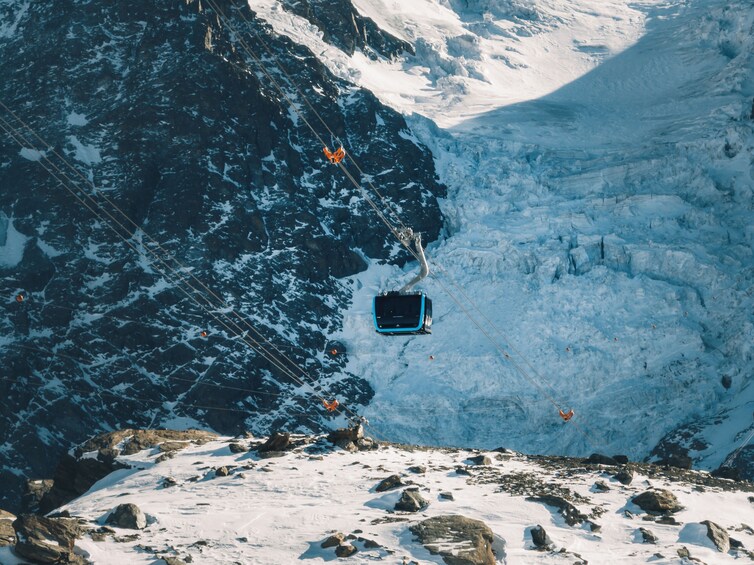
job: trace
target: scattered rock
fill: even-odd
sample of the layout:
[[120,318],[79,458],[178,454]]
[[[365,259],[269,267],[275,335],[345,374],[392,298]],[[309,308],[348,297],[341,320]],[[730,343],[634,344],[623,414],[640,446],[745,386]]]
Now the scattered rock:
[[36,563],[64,563],[85,565],[86,561],[73,552],[75,540],[81,536],[82,530],[75,520],[62,518],[47,518],[40,516],[26,514],[19,517],[12,523],[18,541],[15,546],[14,551],[17,555]]
[[110,514],[107,518],[106,523],[121,528],[143,530],[147,525],[146,515],[134,504],[128,503],[117,506]]
[[475,465],[483,465],[485,466],[493,464],[491,460],[487,455],[478,455],[478,456],[467,458],[471,463]]
[[221,477],[229,476],[230,472],[227,466],[222,466],[216,469],[215,470],[215,475]]
[[2,547],[14,544],[16,540],[15,535],[15,531],[12,525],[16,518],[13,514],[0,509],[0,547]]
[[595,482],[594,487],[593,487],[595,492],[607,492],[611,490],[609,486],[604,482],[604,481],[600,480]]
[[165,477],[162,482],[161,486],[163,487],[161,488],[169,488],[177,485],[178,484],[176,480],[172,477]]
[[549,551],[554,549],[554,544],[547,534],[545,530],[541,525],[538,525],[529,529],[533,544],[538,551]]
[[406,486],[399,475],[395,474],[382,480],[375,488],[376,492],[384,492],[402,486]]
[[457,515],[448,515],[429,518],[409,528],[419,541],[432,555],[440,555],[447,565],[495,565],[497,561],[492,549],[494,541],[494,535],[490,529],[484,522]]
[[455,468],[455,470],[456,474],[461,475],[466,475],[471,476],[471,472],[464,466],[459,466]]
[[677,453],[675,454],[671,454],[667,457],[657,462],[658,465],[662,465],[684,469],[691,469],[693,462],[692,458],[684,454]]
[[408,468],[408,471],[417,474],[425,474],[427,470],[426,466],[418,465],[416,466],[412,466]]
[[364,544],[364,548],[367,549],[375,549],[383,547],[382,545],[371,539],[359,537],[358,540]]
[[616,466],[620,464],[613,458],[603,454],[593,453],[586,461],[586,463],[603,465]]
[[613,478],[622,484],[626,486],[630,485],[634,478],[635,474],[633,470],[627,467],[621,469],[618,473],[613,476]]
[[165,565],[186,565],[188,564],[184,561],[176,557],[170,556],[164,556],[160,558],[165,562]]
[[629,458],[625,455],[613,455],[612,458],[617,462],[624,465],[629,463]]
[[348,557],[354,554],[358,551],[356,547],[348,543],[344,543],[337,546],[335,550],[335,555],[340,558]]
[[239,443],[235,442],[229,444],[229,448],[230,452],[235,454],[247,452],[247,448],[243,445]]
[[682,524],[676,520],[673,516],[660,516],[660,517],[656,519],[656,523],[664,525],[671,525],[678,526]]
[[429,502],[422,497],[418,491],[414,490],[405,490],[396,504],[394,508],[399,511],[416,512],[423,510],[428,507]]
[[329,433],[327,439],[332,443],[337,445],[339,440],[346,440],[349,442],[355,443],[359,440],[363,438],[363,426],[357,423],[357,425],[344,428],[339,428]]
[[724,529],[717,524],[708,520],[700,522],[707,527],[707,536],[715,545],[720,552],[727,553],[731,547],[729,535]]
[[453,501],[454,497],[453,493],[446,491],[439,493],[439,497],[442,499]]
[[139,534],[128,534],[130,535],[120,536],[115,536],[113,539],[114,542],[119,543],[129,543],[137,540],[141,538]]
[[345,541],[345,535],[341,531],[330,536],[323,541],[320,545],[323,548],[335,547],[341,544]]
[[573,526],[582,523],[587,520],[588,517],[582,513],[574,506],[569,502],[561,497],[553,495],[541,495],[537,496],[531,496],[526,498],[526,501],[537,502],[558,508],[559,512],[564,518],[568,525]]
[[286,451],[276,451],[265,451],[257,453],[261,459],[266,459],[283,457],[288,454]]
[[275,432],[260,446],[257,449],[260,453],[276,451],[284,451],[290,444],[290,434],[287,432]]
[[677,555],[683,559],[689,559],[690,557],[690,553],[688,549],[684,546],[677,550]]
[[652,532],[646,528],[640,527],[638,530],[642,537],[642,543],[656,544],[658,540],[657,536]]
[[672,492],[662,489],[657,489],[653,490],[649,490],[633,498],[631,502],[639,507],[646,512],[652,514],[671,514],[683,509],[676,497]]

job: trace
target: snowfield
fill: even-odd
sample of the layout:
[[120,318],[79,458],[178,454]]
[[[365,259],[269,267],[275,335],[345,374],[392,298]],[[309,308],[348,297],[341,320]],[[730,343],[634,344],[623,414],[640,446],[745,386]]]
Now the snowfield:
[[[428,246],[434,276],[422,285],[435,303],[433,336],[383,338],[371,331],[371,297],[379,291],[399,287],[412,275],[413,263],[404,270],[376,264],[354,279],[356,293],[341,334],[332,336],[348,346],[350,372],[368,379],[376,394],[364,412],[379,435],[396,441],[487,447],[503,445],[530,453],[588,454],[596,450],[646,457],[665,434],[683,423],[699,424],[692,455],[703,468],[715,468],[746,439],[752,423],[753,263],[752,68],[754,10],[749,2],[710,0],[623,2],[558,1],[502,2],[439,0],[354,2],[361,13],[414,46],[416,53],[392,61],[373,60],[357,52],[352,58],[323,41],[320,30],[270,0],[250,3],[277,31],[309,46],[335,74],[372,90],[382,101],[406,114],[414,136],[433,151],[441,181],[447,185],[445,238]],[[574,409],[577,417],[564,425],[555,408]]]
[[[532,458],[508,451],[485,452],[393,446],[353,453],[332,447],[324,438],[293,437],[293,441],[308,444],[263,460],[253,449],[259,440],[220,438],[200,446],[189,445],[164,462],[155,462],[164,452],[157,447],[119,458],[136,468],[115,472],[93,486],[88,493],[63,508],[96,531],[116,505],[134,503],[147,515],[148,526],[140,531],[116,528],[96,542],[87,535],[76,542],[77,551],[98,565],[163,563],[156,559],[167,556],[204,564],[284,564],[299,561],[321,563],[337,561],[333,548],[321,548],[321,543],[333,533],[349,534],[358,552],[347,560],[352,563],[392,563],[441,564],[445,562],[416,541],[408,527],[433,516],[458,515],[483,521],[492,531],[497,562],[512,564],[580,563],[579,556],[588,563],[679,563],[678,551],[685,547],[693,557],[709,564],[737,563],[747,555],[739,551],[720,552],[707,537],[704,519],[716,523],[747,548],[754,546],[754,532],[742,524],[751,523],[751,502],[729,481],[700,487],[709,475],[690,472],[688,480],[674,480],[648,465],[639,469],[629,486],[613,478],[619,468],[562,459]],[[676,525],[659,523],[630,501],[649,488],[672,490],[684,509],[674,514]],[[582,516],[581,521],[570,526],[555,506],[525,498],[546,492],[571,499]],[[397,511],[393,508],[410,482],[429,505],[419,512]],[[554,543],[550,551],[535,551],[529,529],[540,524]],[[374,490],[380,481],[393,474],[401,476],[404,486],[381,492]],[[656,544],[644,543],[639,528],[649,529],[657,538]],[[231,440],[253,450],[232,455],[228,447]],[[7,565],[20,563],[3,547],[0,558]],[[469,457],[488,456],[489,465],[475,465]],[[215,472],[226,466],[227,477]],[[453,501],[443,497],[440,493],[451,493]],[[166,487],[168,477],[175,483]]]

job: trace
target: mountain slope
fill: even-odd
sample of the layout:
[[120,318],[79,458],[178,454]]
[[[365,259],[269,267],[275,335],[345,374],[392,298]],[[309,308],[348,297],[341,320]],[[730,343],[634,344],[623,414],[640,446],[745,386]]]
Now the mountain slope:
[[[305,107],[297,117],[270,79],[292,88],[278,63],[315,104],[318,113],[354,150],[363,170],[380,177],[380,188],[431,240],[441,225],[436,197],[443,195],[428,151],[407,139],[405,120],[363,90],[333,77],[309,51],[275,34],[248,9],[218,2],[253,53],[270,51],[264,72],[233,38],[226,21],[201,1],[163,5],[139,1],[126,4],[84,0],[62,6],[34,3],[4,3],[0,6],[1,102],[51,144],[47,149],[27,131],[20,145],[4,132],[0,144],[0,267],[4,310],[0,354],[6,370],[0,383],[0,471],[4,485],[0,505],[16,509],[24,476],[48,476],[57,455],[92,433],[127,426],[194,425],[232,432],[248,428],[262,432],[282,422],[315,431],[327,426],[324,409],[316,417],[303,413],[320,402],[288,362],[288,358],[324,387],[319,395],[342,395],[356,404],[370,397],[369,386],[326,354],[330,334],[339,328],[352,291],[341,279],[364,269],[371,258],[405,261],[361,194],[323,156],[321,146],[300,118],[317,122]],[[1,118],[18,133],[22,126],[4,109]],[[44,169],[65,176],[72,195]],[[263,341],[275,358],[255,352]]]
[[[433,337],[376,342],[368,327],[368,297],[380,289],[398,286],[409,273],[376,265],[357,277],[364,285],[346,318],[341,340],[349,347],[349,370],[367,377],[376,393],[365,413],[383,436],[402,441],[492,447],[501,443],[527,452],[585,454],[595,450],[626,452],[637,458],[687,452],[705,468],[715,468],[744,443],[752,429],[752,330],[754,169],[752,32],[754,13],[750,3],[701,0],[686,2],[464,2],[429,0],[413,3],[357,2],[358,9],[394,35],[412,43],[416,53],[391,61],[346,54],[299,20],[265,2],[261,12],[277,30],[307,43],[332,70],[373,90],[383,101],[408,114],[414,136],[431,148],[442,180],[450,189],[443,203],[446,236],[428,249],[437,275],[424,286],[434,300],[435,322]],[[575,425],[563,425],[553,404],[576,411]],[[741,468],[751,472],[749,449],[738,453]]]

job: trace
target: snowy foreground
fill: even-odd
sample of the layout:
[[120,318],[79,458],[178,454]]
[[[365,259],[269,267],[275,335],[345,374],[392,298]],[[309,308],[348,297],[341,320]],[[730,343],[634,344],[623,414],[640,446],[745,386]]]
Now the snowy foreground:
[[[602,466],[564,458],[529,457],[504,449],[486,452],[391,445],[372,450],[351,452],[333,446],[324,438],[292,436],[292,447],[262,459],[256,449],[264,440],[218,438],[202,445],[185,443],[170,459],[157,447],[119,458],[135,468],[117,471],[98,482],[86,494],[64,507],[72,516],[82,518],[90,532],[76,543],[77,550],[96,564],[156,564],[164,556],[201,564],[284,564],[302,561],[312,563],[337,561],[334,548],[322,548],[320,544],[335,532],[354,537],[346,541],[359,551],[339,561],[355,563],[452,563],[432,554],[416,540],[409,528],[430,517],[455,514],[482,521],[492,530],[496,563],[518,564],[559,563],[687,563],[678,552],[711,564],[741,562],[752,558],[745,550],[754,547],[751,492],[737,491],[752,484],[712,479],[708,474],[629,464],[637,473],[627,487],[613,477],[625,466]],[[649,516],[630,500],[647,489],[669,489],[684,508],[668,518]],[[146,514],[148,525],[144,530],[101,529],[110,511],[122,503],[134,503]],[[705,519],[717,524],[746,548],[719,551],[707,537]],[[417,512],[393,510],[409,482],[429,504]],[[563,498],[577,507],[576,518],[570,526],[556,507],[526,498],[548,494]],[[541,525],[553,543],[550,549],[535,550],[529,529]],[[380,481],[395,473],[405,484],[384,492],[374,490]],[[0,551],[0,561],[6,565],[19,563],[7,547]],[[469,544],[442,544],[442,549],[457,553]],[[639,528],[644,528],[657,538],[656,543],[647,543]],[[489,464],[475,464],[470,457],[489,456]],[[89,536],[98,529],[103,534],[96,542]],[[231,454],[230,443],[240,452]]]
[[[490,448],[502,444],[530,453],[586,455],[595,450],[646,458],[668,432],[686,424],[695,426],[685,445],[696,465],[713,470],[745,442],[752,429],[754,310],[752,150],[753,42],[754,9],[750,2],[713,0],[623,2],[602,0],[507,2],[437,0],[354,2],[362,13],[415,47],[416,53],[394,61],[347,55],[325,42],[318,29],[270,0],[253,2],[254,9],[280,33],[308,46],[336,75],[372,90],[381,100],[406,114],[413,137],[433,150],[440,179],[447,187],[445,238],[428,246],[433,275],[423,286],[434,301],[435,324],[432,337],[381,339],[371,330],[370,297],[382,290],[401,287],[415,269],[376,264],[354,279],[355,296],[339,336],[350,354],[347,370],[368,380],[376,392],[365,413],[383,435],[395,441]],[[563,426],[553,404],[576,411],[575,425]]]

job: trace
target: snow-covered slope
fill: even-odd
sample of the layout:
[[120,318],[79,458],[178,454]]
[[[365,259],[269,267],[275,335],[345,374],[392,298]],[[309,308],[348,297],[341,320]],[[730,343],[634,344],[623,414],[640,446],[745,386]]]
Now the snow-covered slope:
[[[704,473],[663,470],[650,465],[604,466],[562,458],[530,457],[504,450],[489,452],[386,445],[376,450],[350,452],[332,447],[324,438],[293,436],[296,447],[263,459],[255,450],[262,440],[219,438],[199,446],[190,444],[165,461],[165,449],[154,448],[118,458],[135,468],[115,472],[94,485],[87,494],[63,508],[91,531],[76,543],[77,551],[96,564],[152,564],[165,557],[205,564],[284,564],[296,562],[321,563],[335,561],[335,547],[322,548],[321,543],[334,533],[343,533],[358,550],[346,563],[445,563],[440,555],[432,555],[408,528],[435,516],[460,515],[484,522],[492,531],[496,562],[513,564],[580,563],[612,563],[681,563],[678,552],[685,548],[691,556],[709,564],[734,563],[751,556],[742,550],[719,551],[707,537],[705,519],[715,523],[748,549],[754,546],[754,532],[743,524],[751,522],[751,505],[744,485],[713,479]],[[650,489],[670,489],[684,509],[663,518],[647,514],[631,501],[635,496]],[[147,529],[101,528],[115,506],[134,503],[147,515]],[[418,512],[394,510],[404,491],[413,486],[428,505]],[[532,542],[531,528],[541,524],[552,542],[550,550],[536,551]],[[382,492],[375,490],[379,482],[391,475],[400,475],[402,485]],[[0,550],[0,560],[7,565],[18,563],[7,548]],[[622,470],[635,470],[633,481],[622,475],[623,483],[614,477]],[[645,543],[640,527],[654,535],[657,543]],[[575,506],[565,516],[557,508],[564,501]],[[465,545],[446,541],[445,548],[457,551]],[[236,450],[252,448],[249,452],[230,453],[230,442]],[[491,563],[483,560],[453,563]]]
[[[441,179],[451,190],[443,205],[446,238],[429,246],[436,276],[423,286],[434,299],[435,321],[432,337],[380,339],[370,329],[370,297],[378,291],[402,285],[410,273],[377,264],[355,278],[360,286],[339,338],[349,347],[349,370],[367,378],[377,392],[366,412],[379,434],[394,440],[489,447],[502,444],[529,452],[585,454],[596,448],[645,458],[668,431],[693,423],[698,427],[679,436],[701,466],[716,467],[745,440],[751,427],[754,320],[752,117],[752,33],[754,9],[749,2],[712,0],[627,2],[562,1],[502,2],[439,0],[355,2],[361,13],[414,46],[416,54],[389,60],[346,54],[326,43],[318,29],[269,0],[252,3],[277,31],[309,46],[334,73],[371,88],[380,99],[409,115],[415,137],[432,148]],[[577,417],[565,426],[552,403],[576,410]]]

